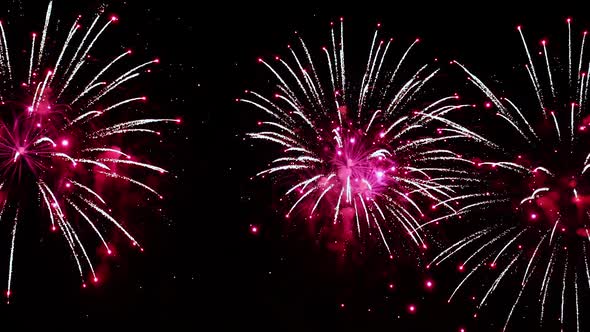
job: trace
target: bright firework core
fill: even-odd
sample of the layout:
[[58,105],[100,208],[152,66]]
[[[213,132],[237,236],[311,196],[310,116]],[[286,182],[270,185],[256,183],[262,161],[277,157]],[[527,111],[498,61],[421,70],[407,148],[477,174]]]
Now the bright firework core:
[[[338,181],[345,190],[346,194],[346,202],[350,203],[352,198],[358,195],[362,195],[367,199],[371,199],[379,189],[386,181],[387,173],[395,170],[393,162],[389,157],[389,151],[385,149],[381,149],[375,148],[374,142],[367,142],[361,137],[349,134],[350,135],[343,135],[341,140],[337,140],[342,146],[337,145],[334,147],[335,151],[331,160],[332,167],[336,172]],[[337,128],[333,131],[338,133],[336,137],[340,137],[341,128]],[[329,185],[329,181],[325,178],[325,185]]]
[[[52,157],[63,151],[50,138],[56,133],[50,133],[50,129],[60,122],[60,118],[51,116],[46,112],[42,115],[26,111],[26,106],[20,106],[10,102],[5,102],[0,105],[0,172],[4,181],[16,181],[15,185],[31,176],[36,177],[41,172],[47,172],[55,169],[48,164],[43,162],[43,158],[52,162]],[[74,166],[72,162],[66,161],[67,165]],[[40,123],[51,123],[45,126]]]

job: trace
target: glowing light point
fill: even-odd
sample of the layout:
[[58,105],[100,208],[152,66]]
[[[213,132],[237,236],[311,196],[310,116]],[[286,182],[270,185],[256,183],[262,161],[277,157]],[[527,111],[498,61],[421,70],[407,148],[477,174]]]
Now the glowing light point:
[[427,280],[425,283],[425,287],[429,289],[433,288],[434,284],[431,280]]
[[408,311],[413,314],[413,312],[414,314],[416,310],[416,306],[412,304],[411,303],[408,307]]
[[259,228],[255,225],[251,225],[250,228],[250,232],[255,235],[258,234],[259,230]]
[[98,278],[96,277],[94,277],[93,280],[94,283],[97,283],[98,282]]
[[117,22],[119,20],[117,16],[113,15],[114,16],[111,16],[110,20],[113,22]]
[[536,220],[538,216],[537,214],[533,213],[530,215],[530,217],[532,220]]
[[67,147],[69,145],[69,141],[67,139],[63,139],[61,142],[61,144],[63,147]]

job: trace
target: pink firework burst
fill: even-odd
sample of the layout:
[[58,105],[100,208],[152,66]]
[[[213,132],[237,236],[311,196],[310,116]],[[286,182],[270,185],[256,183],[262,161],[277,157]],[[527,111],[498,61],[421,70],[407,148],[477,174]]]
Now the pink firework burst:
[[[121,111],[137,107],[147,99],[143,96],[124,97],[120,92],[124,86],[130,84],[150,66],[160,62],[155,59],[118,71],[132,52],[127,51],[104,62],[100,60],[89,62],[90,54],[103,35],[118,19],[113,16],[105,18],[102,9],[94,16],[87,27],[82,27],[80,15],[74,22],[66,35],[51,37],[51,22],[52,2],[49,2],[42,35],[33,34],[27,59],[13,56],[5,36],[4,26],[0,21],[0,74],[2,78],[0,85],[0,192],[0,218],[13,220],[12,227],[8,280],[6,295],[10,297],[19,222],[26,218],[29,208],[39,207],[45,211],[50,230],[60,232],[70,248],[84,288],[88,272],[90,281],[99,282],[91,258],[78,233],[79,228],[90,228],[102,243],[107,254],[111,254],[113,249],[105,237],[104,230],[112,226],[125,235],[133,246],[143,250],[131,233],[110,213],[109,200],[111,196],[102,182],[126,183],[144,190],[155,199],[163,198],[153,188],[137,179],[152,172],[167,173],[164,169],[144,161],[133,151],[125,151],[126,144],[132,135],[160,135],[152,126],[166,122],[179,122],[175,119],[140,119],[117,121]],[[23,77],[17,76],[19,72],[28,73]]]
[[288,46],[288,61],[278,56],[270,61],[259,57],[258,62],[274,76],[276,84],[272,97],[253,91],[246,91],[247,97],[238,100],[264,112],[269,119],[258,122],[260,130],[247,134],[251,138],[277,145],[282,148],[266,169],[259,172],[258,177],[272,176],[285,191],[285,216],[320,224],[324,229],[339,226],[342,238],[349,242],[365,233],[374,234],[392,256],[389,236],[400,235],[422,249],[429,246],[423,228],[425,224],[437,222],[431,218],[437,213],[454,214],[462,208],[458,205],[466,197],[459,192],[476,180],[460,166],[473,164],[448,148],[450,142],[460,140],[488,141],[446,117],[472,106],[457,104],[458,96],[451,95],[430,103],[420,102],[417,97],[425,94],[427,85],[439,72],[435,64],[426,64],[409,73],[402,68],[405,60],[419,42],[417,38],[401,55],[401,60],[393,65],[389,61],[393,40],[379,40],[379,30],[374,33],[365,70],[360,81],[351,80],[346,73],[342,19],[339,25],[331,24],[331,46],[322,48],[323,57],[322,66],[313,61],[311,53],[301,37],[297,36],[297,46]]
[[524,66],[525,76],[532,88],[528,94],[518,91],[517,99],[498,96],[481,80],[462,65],[458,63],[469,79],[488,99],[487,106],[506,127],[502,132],[504,137],[495,136],[494,141],[500,142],[503,161],[479,162],[480,169],[488,169],[494,193],[489,200],[473,204],[474,208],[485,208],[498,218],[492,227],[488,224],[452,245],[435,258],[431,264],[437,265],[453,256],[463,256],[460,265],[464,277],[452,294],[449,301],[471,280],[477,279],[477,284],[493,276],[480,298],[477,310],[483,310],[500,285],[517,288],[506,311],[507,317],[504,326],[506,330],[524,294],[532,294],[538,304],[537,311],[540,326],[549,316],[558,317],[563,331],[568,317],[575,317],[576,329],[580,330],[580,315],[583,309],[582,293],[590,289],[590,271],[588,261],[588,247],[590,240],[590,185],[587,172],[590,167],[590,151],[585,133],[589,121],[587,72],[590,68],[590,63],[584,49],[587,32],[580,33],[579,39],[572,38],[571,20],[567,19],[568,40],[567,55],[556,58],[550,56],[547,39],[534,46],[527,44],[522,27],[517,27],[527,61]]

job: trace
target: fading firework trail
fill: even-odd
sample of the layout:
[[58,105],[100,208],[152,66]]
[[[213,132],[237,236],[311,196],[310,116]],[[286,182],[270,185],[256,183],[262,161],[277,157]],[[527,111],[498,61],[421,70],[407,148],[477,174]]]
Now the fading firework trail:
[[[101,8],[86,28],[81,26],[81,17],[76,18],[66,36],[51,37],[51,14],[53,2],[48,5],[42,35],[33,34],[27,59],[15,57],[8,44],[4,24],[0,22],[0,103],[3,110],[0,119],[0,218],[12,220],[8,281],[6,295],[10,299],[15,253],[18,249],[18,230],[26,217],[25,209],[31,204],[45,210],[51,230],[62,233],[70,249],[84,288],[89,271],[92,282],[99,282],[91,258],[77,231],[85,226],[94,232],[108,255],[113,249],[105,237],[105,230],[111,225],[126,236],[132,244],[143,250],[136,239],[110,212],[108,194],[96,189],[97,182],[107,179],[136,186],[157,198],[162,198],[153,188],[133,177],[149,172],[166,173],[166,170],[132,157],[134,151],[125,151],[113,145],[134,135],[159,134],[152,125],[168,122],[180,122],[175,119],[139,119],[116,122],[123,110],[129,112],[147,99],[142,96],[122,96],[119,90],[126,85],[133,84],[143,72],[160,61],[156,59],[130,67],[120,73],[116,71],[132,52],[127,50],[97,69],[89,60],[94,46],[101,41],[103,35],[118,19],[113,16],[106,19]],[[28,74],[20,78],[20,72]]]
[[300,218],[309,223],[318,222],[324,229],[340,224],[348,240],[363,233],[374,234],[391,255],[396,248],[390,246],[388,237],[398,235],[419,247],[426,248],[428,243],[423,227],[428,222],[436,223],[428,217],[434,213],[463,214],[459,203],[467,197],[461,194],[463,188],[478,181],[460,166],[473,163],[447,148],[449,142],[460,140],[473,140],[491,144],[483,138],[447,118],[448,114],[463,110],[471,106],[458,104],[455,94],[425,105],[417,99],[425,94],[425,85],[435,77],[439,69],[431,64],[424,64],[408,76],[403,64],[419,43],[417,38],[399,57],[399,61],[391,65],[393,39],[379,40],[379,24],[372,38],[365,70],[359,82],[348,77],[345,62],[343,19],[337,24],[331,24],[330,45],[322,48],[322,66],[317,64],[303,39],[298,34],[296,45],[288,47],[288,59],[277,56],[273,59],[258,58],[258,62],[269,71],[275,80],[276,93],[270,97],[254,91],[246,91],[246,97],[237,100],[262,111],[268,119],[258,122],[260,130],[247,134],[251,138],[280,146],[279,154],[257,176],[272,176],[285,193],[282,201],[290,203],[285,209],[287,218]]
[[499,97],[481,80],[461,64],[456,63],[467,75],[469,79],[489,99],[484,108],[495,110],[497,116],[514,134],[502,144],[503,161],[477,163],[483,169],[493,170],[488,177],[501,184],[491,200],[478,204],[477,208],[490,209],[498,219],[494,226],[482,228],[450,246],[434,259],[431,265],[437,265],[454,256],[463,257],[458,268],[466,274],[451,295],[449,302],[471,281],[480,282],[486,274],[494,276],[479,300],[477,310],[483,309],[501,285],[517,287],[504,324],[506,330],[524,295],[532,296],[538,303],[539,324],[543,325],[549,317],[556,317],[563,330],[569,317],[578,332],[581,326],[582,295],[590,289],[590,272],[588,260],[588,246],[590,242],[590,183],[589,179],[590,153],[586,133],[590,124],[588,101],[590,63],[585,48],[587,31],[572,39],[571,19],[567,19],[568,44],[566,56],[552,57],[546,40],[542,40],[532,51],[521,27],[517,28],[524,49],[526,78],[532,88],[529,94],[516,89],[517,99]]

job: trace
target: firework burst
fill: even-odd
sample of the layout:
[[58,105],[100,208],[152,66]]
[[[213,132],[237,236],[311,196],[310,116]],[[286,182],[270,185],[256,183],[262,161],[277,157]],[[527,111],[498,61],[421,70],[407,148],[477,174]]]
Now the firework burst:
[[289,60],[278,56],[271,60],[259,58],[258,62],[272,73],[276,81],[276,92],[270,98],[261,93],[246,91],[247,97],[237,100],[261,110],[268,116],[268,120],[258,122],[260,130],[247,134],[250,138],[271,143],[282,147],[275,159],[256,176],[272,176],[284,190],[283,202],[287,202],[285,217],[302,219],[317,226],[313,230],[329,229],[340,225],[341,239],[348,243],[366,233],[379,240],[392,257],[389,237],[397,235],[421,248],[427,248],[428,242],[423,227],[426,221],[436,223],[431,217],[436,213],[456,213],[462,208],[458,205],[465,197],[460,194],[463,188],[477,180],[459,166],[473,163],[447,148],[449,142],[460,140],[475,140],[489,144],[485,139],[448,119],[447,115],[463,110],[471,106],[458,104],[456,95],[445,97],[429,104],[420,103],[416,97],[426,94],[425,87],[439,71],[434,64],[425,64],[409,74],[402,65],[420,42],[416,38],[392,66],[390,59],[393,40],[379,40],[379,24],[373,36],[365,69],[359,82],[349,79],[345,61],[342,19],[339,24],[331,24],[330,46],[322,48],[324,66],[317,65],[303,39],[297,34],[297,46],[288,46]]
[[136,178],[148,172],[167,173],[164,169],[145,162],[132,155],[135,151],[125,151],[118,146],[123,137],[145,134],[159,135],[152,125],[165,122],[179,122],[174,119],[140,119],[117,122],[117,114],[137,107],[147,99],[142,96],[122,96],[121,89],[133,82],[159,60],[155,59],[130,67],[122,72],[116,71],[132,52],[127,50],[100,67],[95,64],[101,62],[91,57],[92,48],[101,41],[101,37],[118,19],[114,16],[105,18],[102,9],[97,13],[86,28],[81,27],[81,17],[76,18],[66,36],[50,38],[52,2],[49,2],[41,35],[33,34],[27,58],[13,57],[8,45],[4,25],[0,21],[0,106],[2,110],[0,120],[0,219],[12,219],[8,281],[6,295],[10,298],[13,273],[13,263],[18,245],[19,224],[26,218],[30,207],[39,207],[45,211],[50,229],[63,235],[70,249],[85,288],[88,272],[92,282],[98,281],[90,256],[82,242],[78,232],[80,228],[92,229],[109,255],[113,252],[105,233],[110,225],[122,232],[134,246],[143,251],[138,242],[119,220],[110,214],[108,195],[99,183],[110,180],[130,184],[146,191],[156,199],[162,198],[154,189]]
[[489,273],[494,276],[477,302],[477,310],[481,312],[499,286],[518,287],[508,311],[504,327],[506,329],[523,296],[529,295],[537,300],[539,323],[558,320],[563,330],[567,318],[575,319],[576,330],[580,330],[581,294],[588,291],[590,284],[588,257],[590,210],[590,185],[588,174],[590,167],[590,150],[586,142],[587,127],[590,123],[588,104],[588,72],[590,64],[584,49],[587,32],[583,32],[579,37],[572,37],[571,20],[567,19],[568,40],[566,56],[552,58],[546,39],[532,48],[526,40],[521,26],[517,27],[527,61],[524,68],[532,88],[529,94],[523,93],[516,100],[498,96],[482,81],[464,66],[457,63],[468,76],[469,80],[486,95],[485,109],[492,110],[507,127],[504,137],[497,140],[504,142],[502,153],[509,158],[502,161],[481,162],[477,165],[490,171],[492,197],[476,207],[493,209],[495,216],[502,216],[493,225],[479,230],[453,244],[436,257],[431,264],[438,265],[452,256],[463,256],[458,269],[466,274],[449,298],[449,303],[471,281]]

